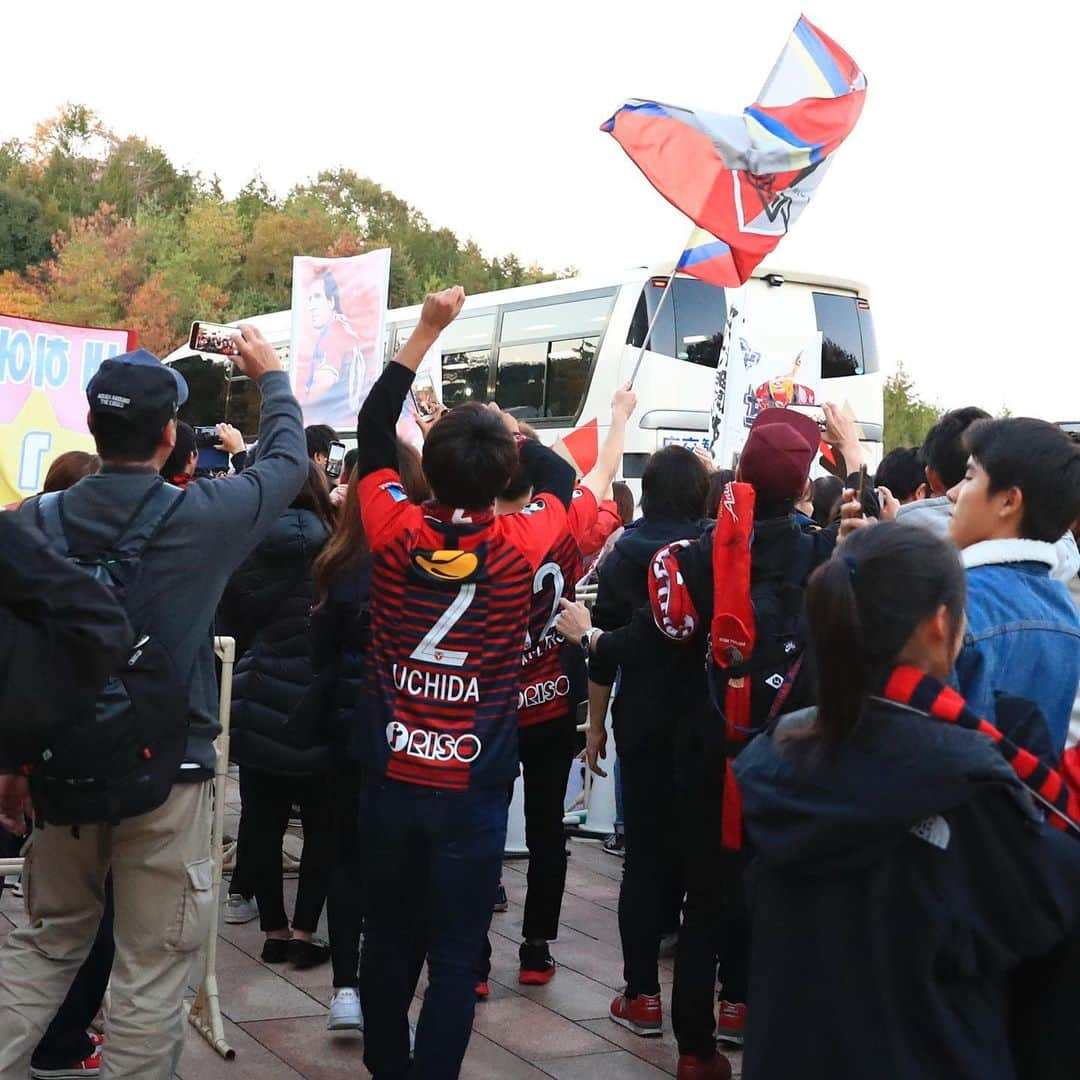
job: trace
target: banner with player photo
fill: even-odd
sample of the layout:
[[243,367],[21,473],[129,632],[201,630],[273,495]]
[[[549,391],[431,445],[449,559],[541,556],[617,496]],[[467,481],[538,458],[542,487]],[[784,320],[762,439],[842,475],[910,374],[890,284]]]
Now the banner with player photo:
[[136,348],[136,334],[127,330],[72,326],[0,314],[0,506],[11,505],[40,490],[50,464],[62,453],[73,450],[94,452],[94,445],[86,424],[88,407],[84,388],[105,359]]
[[357,413],[381,368],[385,314],[388,302],[390,249],[382,249],[359,256],[337,259],[297,256],[293,260],[292,322],[289,371],[292,387],[302,408],[305,425],[328,424],[341,433],[354,431]]
[[745,319],[740,309],[733,305],[729,309],[717,371],[711,421],[711,443],[713,459],[720,468],[732,468],[743,448],[750,428],[759,412],[767,408],[797,406],[819,406],[821,402],[821,360],[822,334],[817,330],[805,340],[774,338],[767,350],[757,348],[747,337]]

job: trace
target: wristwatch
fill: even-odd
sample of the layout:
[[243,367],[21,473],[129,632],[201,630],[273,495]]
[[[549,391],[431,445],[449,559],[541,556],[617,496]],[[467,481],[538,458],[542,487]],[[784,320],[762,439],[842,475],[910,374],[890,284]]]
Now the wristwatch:
[[581,648],[587,660],[591,654],[591,642],[594,636],[602,632],[599,628],[594,627],[590,627],[582,636],[580,643]]

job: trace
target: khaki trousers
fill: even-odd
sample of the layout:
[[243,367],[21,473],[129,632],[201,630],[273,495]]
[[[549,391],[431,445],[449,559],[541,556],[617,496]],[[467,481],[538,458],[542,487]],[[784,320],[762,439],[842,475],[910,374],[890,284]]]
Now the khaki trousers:
[[33,833],[24,871],[24,889],[29,925],[11,932],[0,950],[0,1080],[26,1080],[30,1057],[92,945],[103,907],[105,878],[111,867],[113,878],[116,947],[102,1072],[102,1080],[170,1080],[175,1070],[183,1043],[182,1004],[192,960],[205,939],[212,902],[213,873],[210,856],[211,783],[176,784],[166,802],[155,811],[111,825],[68,827],[49,825]]

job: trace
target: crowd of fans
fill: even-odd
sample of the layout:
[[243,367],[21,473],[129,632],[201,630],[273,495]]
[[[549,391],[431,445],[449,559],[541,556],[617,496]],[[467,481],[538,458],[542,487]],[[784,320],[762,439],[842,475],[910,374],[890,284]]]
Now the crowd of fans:
[[[576,754],[601,778],[616,768],[619,826],[606,847],[625,859],[618,911],[626,987],[611,1003],[611,1021],[646,1039],[663,1031],[659,960],[664,941],[677,940],[671,1010],[682,1080],[730,1078],[724,1046],[743,1046],[746,1080],[936,1076],[1048,1080],[1075,1075],[1074,1023],[1080,1012],[1080,552],[1080,445],[1052,424],[961,409],[945,414],[920,447],[894,450],[869,477],[856,425],[827,404],[824,425],[779,407],[759,413],[733,473],[678,445],[655,452],[642,474],[640,506],[617,476],[635,395],[620,389],[595,468],[581,478],[527,426],[496,407],[467,404],[423,420],[423,453],[396,438],[395,426],[419,363],[465,299],[457,287],[428,297],[414,333],[368,394],[341,475],[327,478],[332,429],[307,428],[273,348],[250,326],[237,333],[237,364],[262,390],[261,424],[252,450],[228,424],[217,427],[229,475],[201,476],[194,432],[175,417],[188,392],[182,377],[142,350],[106,361],[86,389],[97,454],[62,454],[40,494],[0,518],[0,820],[14,852],[30,833],[22,884],[29,920],[0,946],[0,1076],[171,1078],[182,1047],[182,1001],[215,895],[210,830],[217,710],[214,632],[236,639],[230,744],[243,802],[224,913],[227,922],[260,921],[265,964],[330,968],[327,1029],[364,1031],[364,1064],[377,1079],[457,1077],[488,982],[491,912],[506,903],[500,877],[512,784],[523,773],[528,873],[519,981],[541,987],[558,976],[558,930],[567,868],[563,802]],[[282,841],[297,816],[304,832],[295,905],[285,910]],[[429,978],[416,1028],[407,1013],[425,963]],[[576,602],[577,583],[596,581],[593,607]],[[105,1035],[91,1031],[109,985]],[[329,941],[315,936],[325,905]]]

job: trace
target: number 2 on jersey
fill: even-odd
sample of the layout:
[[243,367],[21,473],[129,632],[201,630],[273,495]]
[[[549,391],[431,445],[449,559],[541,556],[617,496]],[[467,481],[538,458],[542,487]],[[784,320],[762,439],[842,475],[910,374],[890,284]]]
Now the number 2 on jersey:
[[[542,641],[554,627],[559,615],[559,601],[563,594],[565,582],[562,570],[557,562],[548,562],[540,567],[533,580],[533,595],[539,595],[548,579],[552,581],[554,592],[551,614],[540,635],[538,640]],[[534,644],[527,629],[523,650],[528,651]]]
[[441,644],[469,608],[475,596],[476,584],[465,584],[460,587],[456,596],[450,605],[421,640],[411,655],[412,659],[424,662],[459,668],[465,665],[469,654],[465,651],[458,651],[440,648]]

